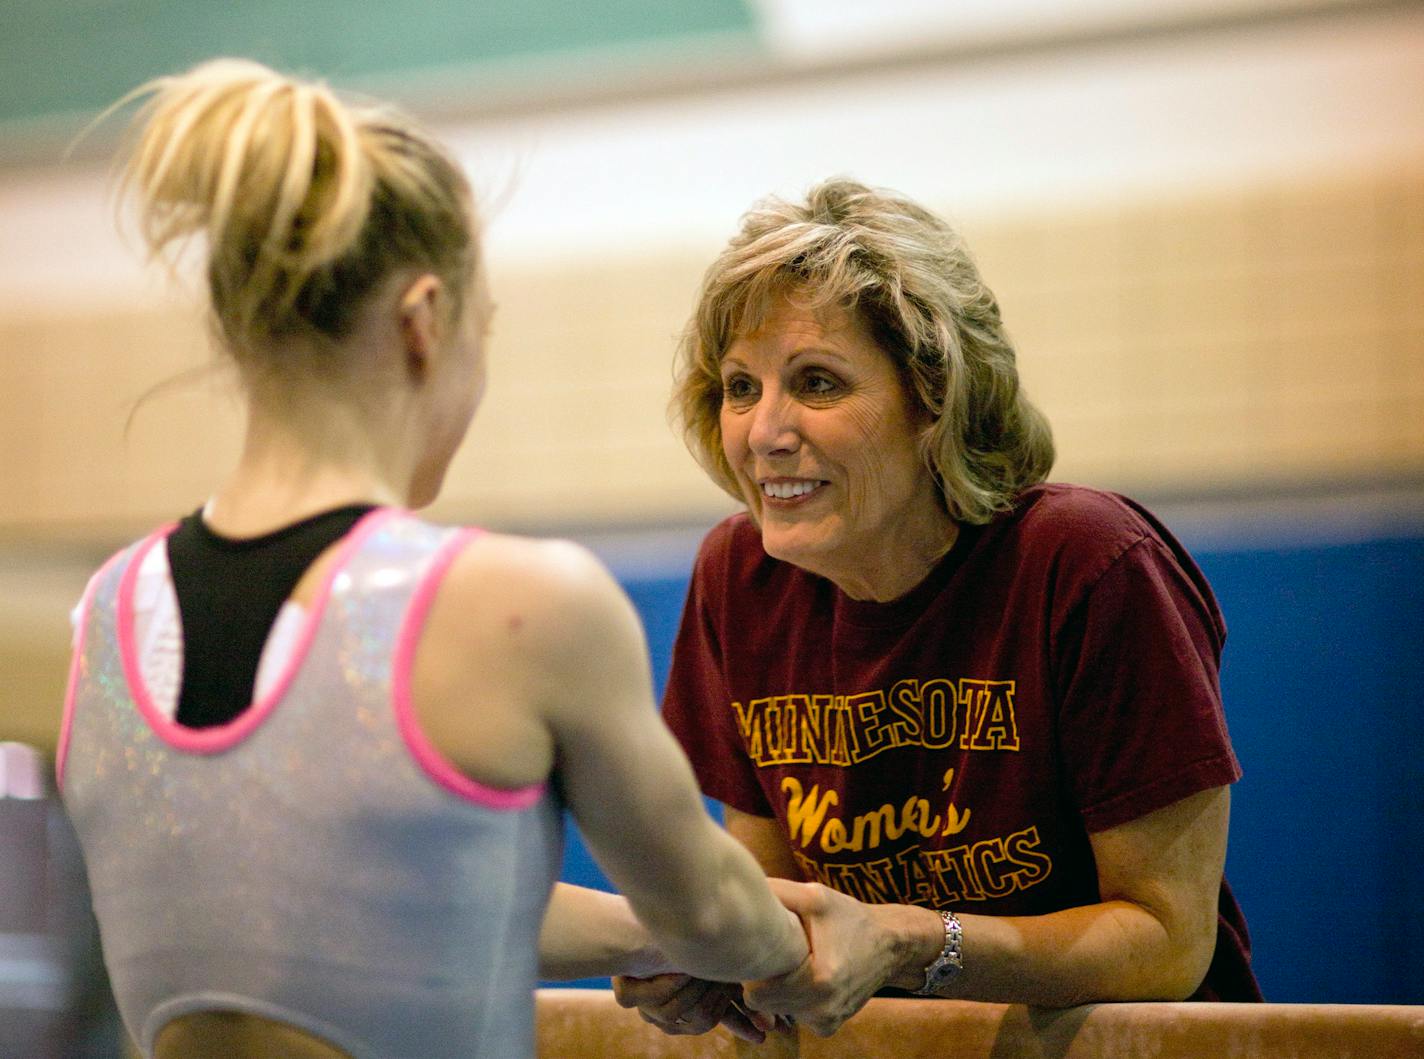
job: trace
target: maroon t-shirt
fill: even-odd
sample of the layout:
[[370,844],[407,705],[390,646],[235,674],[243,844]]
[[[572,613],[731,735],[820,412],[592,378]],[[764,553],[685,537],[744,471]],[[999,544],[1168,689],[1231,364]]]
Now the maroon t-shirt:
[[[757,527],[742,513],[711,530],[698,556],[674,652],[662,715],[683,744],[706,793],[743,812],[778,819],[804,876],[869,902],[897,902],[990,915],[1038,915],[1100,900],[1089,836],[1241,776],[1226,730],[1217,677],[1225,626],[1208,583],[1183,548],[1150,513],[1125,498],[1076,486],[1046,485],[1026,490],[1013,510],[982,527],[964,526],[951,552],[910,593],[888,604],[852,600],[827,580],[765,555]],[[1198,998],[1258,1000],[1244,920],[1223,879],[1217,951]]]

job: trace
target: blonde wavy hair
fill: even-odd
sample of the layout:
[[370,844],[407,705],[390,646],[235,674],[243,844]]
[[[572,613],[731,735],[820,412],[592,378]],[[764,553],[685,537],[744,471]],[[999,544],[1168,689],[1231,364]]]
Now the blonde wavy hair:
[[1004,329],[997,304],[961,238],[947,223],[904,197],[839,178],[812,187],[803,204],[772,198],[760,202],[742,218],[740,230],[706,272],[692,317],[680,342],[672,407],[692,453],[721,488],[743,501],[722,447],[720,363],[732,341],[758,328],[777,298],[790,295],[817,311],[835,307],[856,313],[897,366],[907,390],[930,423],[917,440],[949,515],[962,522],[983,523],[1010,506],[1020,490],[1046,479],[1054,461],[1050,425],[1020,387],[1014,348]]
[[438,274],[450,292],[449,311],[457,316],[478,259],[478,233],[468,181],[446,151],[410,119],[382,105],[346,103],[324,84],[285,76],[253,61],[223,58],[144,84],[120,102],[143,99],[121,159],[120,201],[136,201],[138,233],[151,256],[161,258],[196,236],[205,238],[213,329],[240,364],[270,361],[275,347],[296,338],[327,349],[349,335],[363,301],[389,274],[408,266]]

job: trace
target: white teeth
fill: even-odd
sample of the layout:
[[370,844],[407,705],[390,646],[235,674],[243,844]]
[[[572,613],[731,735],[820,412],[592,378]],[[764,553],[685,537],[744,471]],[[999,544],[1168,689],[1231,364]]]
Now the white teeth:
[[807,494],[818,488],[821,482],[803,480],[794,482],[763,482],[761,486],[764,495],[774,498],[787,499]]

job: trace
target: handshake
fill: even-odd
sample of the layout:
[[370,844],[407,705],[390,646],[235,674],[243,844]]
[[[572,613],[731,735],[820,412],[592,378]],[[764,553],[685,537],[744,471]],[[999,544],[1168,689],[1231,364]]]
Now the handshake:
[[938,913],[901,905],[869,905],[819,884],[767,879],[777,899],[800,918],[808,939],[809,957],[795,970],[778,978],[746,983],[712,982],[675,972],[648,977],[614,977],[613,992],[620,1006],[637,1009],[644,1020],[672,1035],[702,1034],[720,1024],[744,1040],[759,1044],[778,1026],[803,1025],[824,1038],[832,1034],[884,985],[916,989],[924,982],[923,945],[909,942],[926,933],[933,944],[939,920]]

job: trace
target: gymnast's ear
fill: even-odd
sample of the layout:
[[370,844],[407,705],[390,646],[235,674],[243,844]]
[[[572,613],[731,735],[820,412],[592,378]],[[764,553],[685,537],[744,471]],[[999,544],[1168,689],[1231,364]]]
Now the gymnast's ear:
[[398,304],[399,327],[404,347],[406,369],[415,376],[422,377],[429,371],[443,331],[442,302],[445,295],[443,282],[434,273],[421,273],[401,293]]

